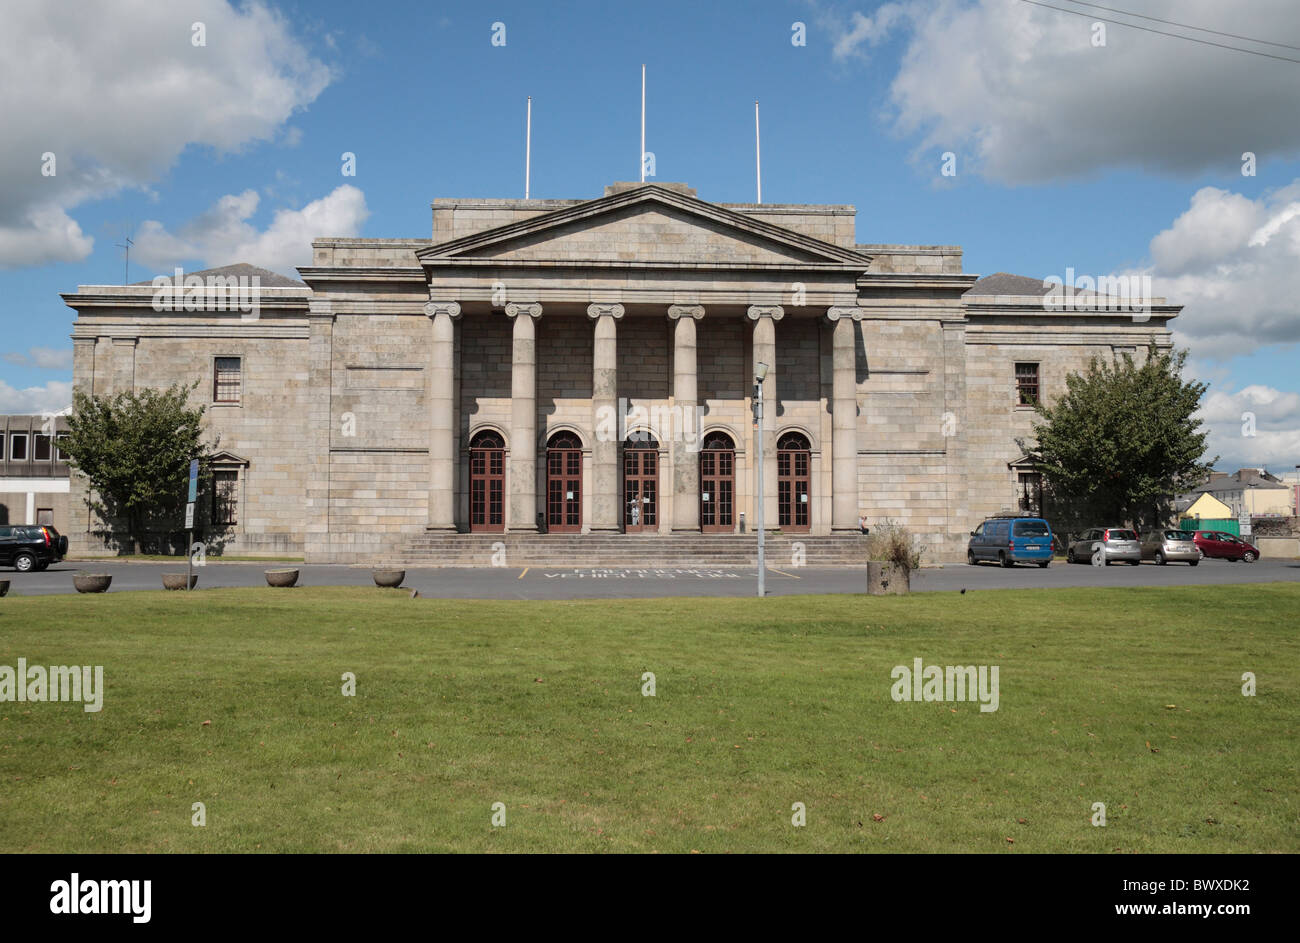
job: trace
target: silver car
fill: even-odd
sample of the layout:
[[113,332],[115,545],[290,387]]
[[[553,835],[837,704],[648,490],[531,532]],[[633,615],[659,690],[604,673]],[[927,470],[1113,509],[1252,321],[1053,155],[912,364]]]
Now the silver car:
[[1141,563],[1141,547],[1137,533],[1130,529],[1113,527],[1114,528],[1094,528],[1087,531],[1080,537],[1070,543],[1067,550],[1067,562],[1093,562],[1108,565],[1115,561],[1123,561],[1135,566]]
[[1151,559],[1161,566],[1171,562],[1185,562],[1192,566],[1196,566],[1204,555],[1195,542],[1195,532],[1168,529],[1151,531],[1142,538],[1141,551],[1142,559]]

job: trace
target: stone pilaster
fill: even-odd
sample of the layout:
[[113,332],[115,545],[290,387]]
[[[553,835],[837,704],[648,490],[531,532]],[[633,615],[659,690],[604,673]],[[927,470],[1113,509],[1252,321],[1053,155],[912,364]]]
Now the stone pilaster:
[[863,315],[862,308],[847,307],[829,307],[827,317],[833,326],[832,378],[832,513],[832,532],[857,531],[859,512],[857,469],[858,454],[857,431],[856,342],[857,325]]
[[536,532],[537,487],[536,476],[537,430],[536,385],[536,346],[535,321],[543,315],[540,303],[511,303],[506,305],[506,313],[513,321],[511,397],[510,492],[506,525],[508,530],[519,532]]
[[[775,305],[750,305],[747,310],[747,317],[754,321],[751,371],[755,371],[760,362],[768,365],[768,373],[762,385],[764,405],[763,467],[764,485],[763,505],[765,530],[773,530],[778,527],[777,504],[777,485],[776,434],[778,406],[775,323],[784,317],[783,307]],[[757,527],[756,512],[749,524]],[[755,512],[760,496],[755,495]],[[753,372],[747,383],[752,387]]]
[[[593,420],[592,461],[593,485],[590,490],[592,511],[590,530],[595,531],[616,532],[622,529],[619,465],[620,444],[616,431],[620,426],[617,416],[617,321],[624,316],[624,305],[595,303],[588,306],[587,313],[594,322],[592,397]],[[606,433],[612,428],[616,433],[612,437]]]
[[696,531],[700,529],[699,506],[700,497],[699,450],[702,432],[697,421],[698,390],[696,321],[704,317],[704,308],[699,305],[670,305],[667,316],[674,322],[673,401],[681,416],[681,427],[673,431],[671,444],[673,511],[672,530],[677,531]]
[[458,453],[454,405],[455,383],[455,321],[461,314],[460,304],[453,301],[430,301],[424,309],[432,324],[432,338],[429,394],[429,426],[430,432],[429,463],[428,530],[455,531],[455,484],[456,458]]
[[[138,342],[137,338],[114,337],[112,341],[113,361],[112,365],[113,375],[113,395],[133,391],[134,386],[135,355]],[[209,390],[208,397],[212,396]]]
[[330,547],[329,520],[330,490],[330,444],[333,425],[332,408],[332,347],[334,320],[331,302],[327,299],[310,299],[308,315],[309,331],[308,364],[308,402],[306,447],[303,459],[306,466],[305,521],[304,530],[304,559],[308,562],[329,559]]

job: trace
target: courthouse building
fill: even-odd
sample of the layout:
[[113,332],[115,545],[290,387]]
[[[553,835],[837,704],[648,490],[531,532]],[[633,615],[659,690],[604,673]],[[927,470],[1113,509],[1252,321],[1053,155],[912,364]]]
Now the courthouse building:
[[[987,514],[1034,507],[1037,486],[1018,442],[1030,437],[1034,400],[1062,393],[1067,373],[1085,368],[1090,358],[1171,345],[1167,323],[1180,310],[1157,299],[1146,313],[1045,306],[1041,279],[963,274],[960,247],[863,244],[852,205],[710,204],[685,185],[624,183],[591,200],[435,199],[431,239],[319,238],[299,281],[244,265],[198,273],[208,305],[181,303],[175,278],[129,286],[85,286],[62,297],[77,313],[73,331],[75,388],[99,394],[197,380],[218,452],[214,493],[198,513],[231,553],[298,553],[310,562],[397,559],[432,535],[565,533],[644,546],[647,534],[666,542],[753,533],[757,506],[752,398],[757,365],[764,364],[764,514],[767,527],[815,544],[889,519],[912,527],[937,560],[963,559],[967,533]],[[73,475],[70,539],[79,550],[103,549],[103,526],[84,507],[85,481]],[[253,303],[230,310],[190,310],[237,297],[240,276],[258,276]]]

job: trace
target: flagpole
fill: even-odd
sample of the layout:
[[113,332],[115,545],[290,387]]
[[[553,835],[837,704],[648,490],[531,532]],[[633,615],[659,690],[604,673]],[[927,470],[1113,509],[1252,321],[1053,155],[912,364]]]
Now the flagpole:
[[530,198],[530,171],[531,149],[531,95],[527,99],[526,142],[525,197],[526,200]]
[[641,148],[639,161],[640,167],[640,182],[645,183],[645,117],[646,85],[646,73],[645,64],[642,64],[641,114]]
[[759,126],[759,103],[756,99],[755,104],[755,128],[756,162],[757,203],[762,204],[761,173],[761,152]]

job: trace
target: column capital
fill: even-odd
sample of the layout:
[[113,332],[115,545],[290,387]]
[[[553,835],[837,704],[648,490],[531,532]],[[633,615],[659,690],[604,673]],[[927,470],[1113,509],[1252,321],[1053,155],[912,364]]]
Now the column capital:
[[778,305],[750,305],[747,310],[747,317],[752,320],[757,321],[763,317],[769,317],[774,321],[778,321],[782,319],[784,315],[784,311],[782,307]]
[[424,305],[424,312],[428,317],[433,318],[440,314],[446,314],[454,320],[461,315],[461,307],[458,302],[452,301],[431,301]]
[[587,309],[587,313],[590,318],[594,320],[604,316],[610,316],[617,320],[624,316],[625,309],[623,305],[619,303],[593,303],[588,305]]
[[700,305],[673,304],[668,307],[667,315],[669,319],[675,321],[684,317],[688,317],[697,320],[704,318],[705,311],[704,307]]
[[542,315],[542,305],[539,303],[512,303],[506,304],[505,311],[508,317],[515,318],[520,315],[525,315],[538,320]]
[[827,309],[826,316],[829,321],[833,323],[843,318],[855,321],[862,321],[864,314],[864,309],[856,306],[832,306]]

